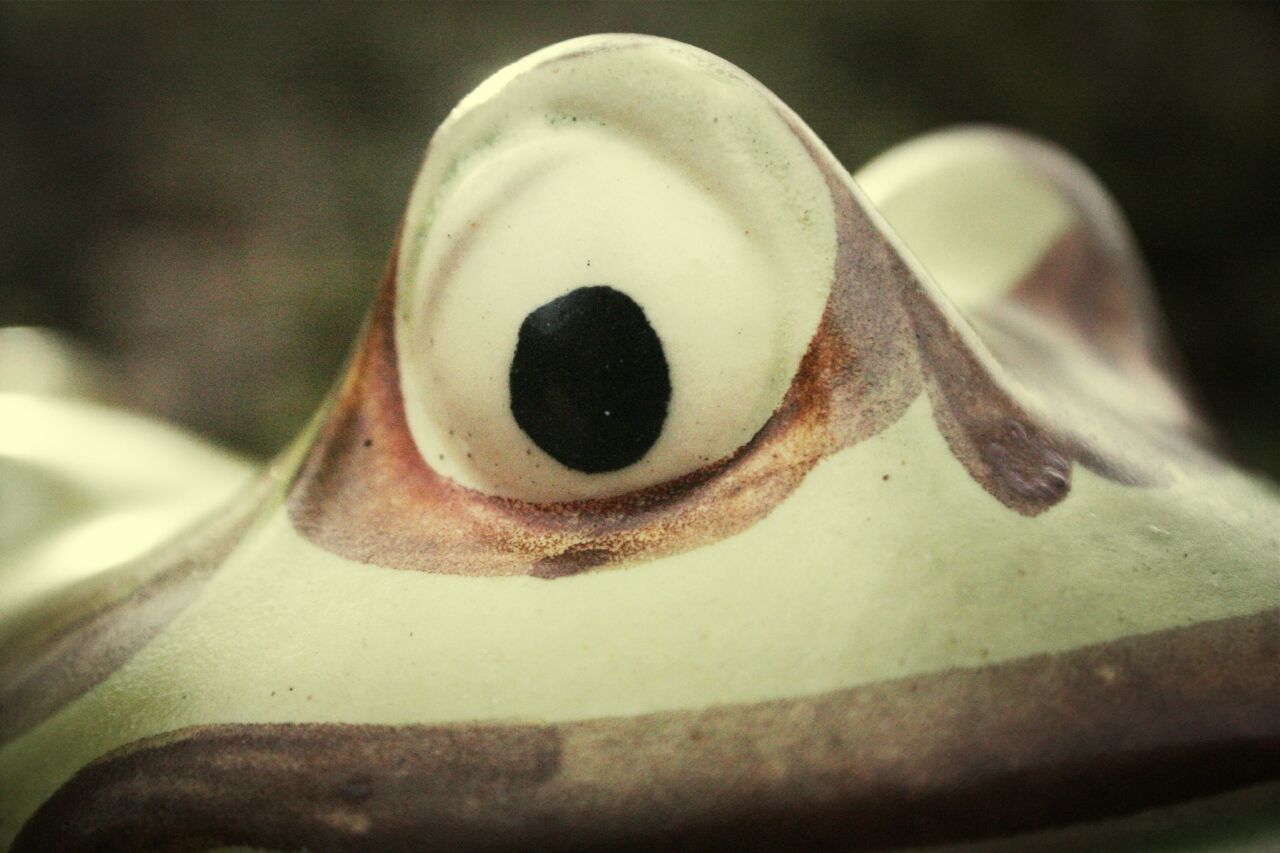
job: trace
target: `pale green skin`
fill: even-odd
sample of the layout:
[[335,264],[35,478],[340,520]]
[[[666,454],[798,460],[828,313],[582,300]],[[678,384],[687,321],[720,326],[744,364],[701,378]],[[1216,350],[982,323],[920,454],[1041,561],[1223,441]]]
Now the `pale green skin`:
[[[987,664],[1280,607],[1280,508],[1274,488],[1228,466],[1176,466],[1173,482],[1154,489],[1123,486],[1076,466],[1067,498],[1034,518],[1009,510],[970,477],[939,434],[923,394],[885,431],[827,457],[766,517],[731,537],[666,557],[549,582],[528,577],[473,577],[398,570],[346,560],[298,534],[283,505],[284,490],[310,438],[306,433],[268,472],[272,491],[252,527],[190,606],[122,667],[61,710],[0,748],[0,848],[6,848],[27,817],[82,765],[137,739],[198,724],[288,722],[436,723],[473,720],[563,721],[812,695],[909,675]],[[0,631],[56,598],[71,579],[111,567],[71,545],[110,514],[138,508],[129,551],[160,542],[235,493],[250,477],[249,466],[150,422],[69,400],[0,395],[0,486],[30,493],[56,481],[93,498],[88,510],[51,505],[48,517],[26,520],[0,544]],[[980,132],[932,138],[874,163],[855,178],[919,263],[918,272],[962,316],[969,306],[998,298],[1072,218],[1060,199],[1028,182],[1017,164]],[[1063,359],[1134,400],[1135,416],[1177,420],[1191,416],[1170,382],[1131,384],[1099,367],[1080,343],[1047,332]],[[1204,813],[1205,837],[1151,834],[1138,843],[1237,848],[1280,838],[1265,803],[1248,802],[1238,816]],[[1008,236],[992,245],[949,230],[930,212],[970,210],[969,228]],[[920,164],[951,162],[976,161],[972,181],[933,179]],[[133,460],[153,458],[161,431],[172,455],[143,486]],[[33,413],[59,427],[12,439],[13,424]],[[1005,377],[1020,396],[1035,401],[1037,392]],[[1066,411],[1062,417],[1088,420],[1090,412]]]

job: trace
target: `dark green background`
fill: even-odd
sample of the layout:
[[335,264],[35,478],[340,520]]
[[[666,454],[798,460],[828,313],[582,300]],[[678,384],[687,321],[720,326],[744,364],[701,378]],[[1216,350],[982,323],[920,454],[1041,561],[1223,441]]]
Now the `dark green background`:
[[1109,5],[721,3],[94,5],[7,3],[0,10],[0,322],[67,328],[107,357],[125,376],[130,402],[179,420],[231,446],[262,455],[277,449],[308,417],[336,374],[378,276],[426,139],[451,106],[492,70],[541,46],[570,36],[601,31],[639,31],[670,36],[704,47],[747,69],[797,110],[850,168],[914,134],[957,122],[1002,122],[1064,144],[1098,172],[1132,218],[1196,388],[1245,463],[1280,475],[1280,200],[1280,11],[1269,5]]

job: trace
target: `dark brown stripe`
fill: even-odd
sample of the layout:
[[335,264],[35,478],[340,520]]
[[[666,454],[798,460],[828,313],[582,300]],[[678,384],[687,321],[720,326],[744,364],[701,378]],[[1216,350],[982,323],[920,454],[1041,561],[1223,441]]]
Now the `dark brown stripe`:
[[241,537],[273,482],[264,477],[235,497],[227,507],[149,554],[82,582],[57,596],[10,628],[0,647],[0,745],[47,718],[106,678],[124,664],[188,606]]
[[20,832],[14,851],[201,850],[228,844],[315,850],[643,847],[695,849],[726,844],[753,849],[834,847],[864,849],[987,838],[1117,816],[1280,777],[1280,610],[1121,640],[1067,653],[871,685],[816,698],[550,725],[365,726],[324,724],[211,726],[185,730],[132,745],[85,768],[45,803]]

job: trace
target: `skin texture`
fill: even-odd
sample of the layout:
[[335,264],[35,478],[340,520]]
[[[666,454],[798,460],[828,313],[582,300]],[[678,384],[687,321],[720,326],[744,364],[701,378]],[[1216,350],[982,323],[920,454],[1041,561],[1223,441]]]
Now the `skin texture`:
[[[1043,843],[1084,829],[1162,844],[1190,820],[1226,846],[1233,791],[1280,780],[1280,563],[1276,496],[1215,455],[1209,432],[1182,390],[1133,243],[1113,204],[1086,171],[1051,146],[997,129],[961,129],[905,144],[851,178],[796,116],[747,75],[687,46],[620,35],[559,44],[504,70],[466,99],[435,135],[362,339],[338,388],[305,434],[245,493],[164,548],[102,576],[120,582],[69,586],[45,606],[77,613],[0,647],[0,838],[14,850],[369,849],[626,846],[877,849],[939,843],[1009,844],[1030,831]],[[447,436],[456,413],[413,383],[438,380],[461,354],[435,352],[422,328],[466,302],[467,265],[478,252],[490,276],[534,270],[485,246],[543,196],[514,194],[440,251],[438,230],[497,173],[533,187],[564,144],[709,192],[713,226],[743,198],[767,260],[796,274],[778,308],[725,305],[722,323],[741,335],[778,310],[776,400],[760,410],[743,386],[743,410],[700,414],[749,437],[724,456],[672,471],[656,447],[653,463],[588,482],[546,467],[538,484],[486,474],[486,437]],[[634,233],[635,257],[598,252],[565,292],[608,272],[655,320],[672,365],[672,428],[697,421],[690,364],[730,340],[662,325],[662,300],[689,290],[676,263],[671,286],[627,277],[668,234]],[[512,288],[516,320],[546,296]],[[566,199],[591,204],[561,165]]]

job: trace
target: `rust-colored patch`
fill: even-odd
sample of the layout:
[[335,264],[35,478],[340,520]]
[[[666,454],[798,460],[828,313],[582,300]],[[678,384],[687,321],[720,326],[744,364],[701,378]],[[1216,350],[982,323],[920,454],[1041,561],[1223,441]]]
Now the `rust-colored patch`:
[[783,403],[756,436],[735,454],[669,482],[613,498],[541,504],[491,496],[461,486],[435,472],[420,454],[405,421],[394,339],[395,253],[374,306],[368,333],[327,422],[307,458],[289,495],[290,516],[298,530],[320,545],[351,559],[399,568],[474,575],[527,574],[551,579],[626,560],[654,558],[728,536],[761,518],[795,488],[809,469],[826,454],[877,432],[896,420],[919,391],[904,341],[905,319],[880,282],[886,272],[870,264],[861,244],[865,234],[845,228],[838,247],[838,299],[832,299]]
[[870,849],[988,838],[1128,814],[1280,777],[1280,611],[1124,639],[1075,651],[876,684],[812,698],[548,725],[472,724],[397,727],[323,724],[224,725],[193,728],[134,744],[84,768],[47,801],[22,829],[13,851],[201,850],[234,843],[278,849],[359,850],[610,847],[691,849],[730,844],[748,849]]
[[[874,435],[896,421],[923,390],[927,390],[938,427],[953,453],[981,486],[1010,509],[1030,516],[1042,512],[1066,497],[1076,460],[1119,483],[1159,483],[1164,461],[1186,455],[1187,437],[1117,419],[1107,422],[1156,462],[1141,465],[1028,410],[993,376],[991,367],[963,337],[954,319],[939,305],[849,190],[847,174],[825,151],[818,149],[794,116],[778,106],[827,179],[836,214],[837,248],[830,296],[817,331],[781,404],[755,437],[733,455],[668,482],[612,498],[541,504],[491,496],[459,485],[434,471],[416,448],[404,415],[394,335],[396,288],[395,252],[374,306],[368,331],[329,419],[305,461],[287,502],[296,529],[323,547],[347,558],[394,568],[469,575],[525,574],[549,579],[683,551],[731,535],[755,523],[790,494],[819,459]],[[1103,297],[1108,286],[1059,286],[1099,272],[1072,242],[1057,252],[1033,278],[1060,282],[1016,287],[1016,299],[1041,311],[1101,311],[1105,317],[1085,329],[1103,345],[1112,346],[1118,308]],[[1051,369],[1040,374],[1050,393],[1071,391]],[[1012,334],[1005,352],[1021,353],[1036,344]],[[1085,307],[1069,296],[1046,296],[1083,288],[1092,296]]]
[[244,533],[271,482],[266,476],[233,499],[224,510],[155,551],[101,575],[84,581],[17,625],[0,648],[0,745],[44,720],[120,668],[188,606]]

